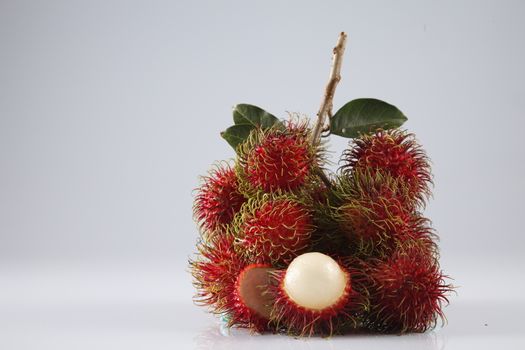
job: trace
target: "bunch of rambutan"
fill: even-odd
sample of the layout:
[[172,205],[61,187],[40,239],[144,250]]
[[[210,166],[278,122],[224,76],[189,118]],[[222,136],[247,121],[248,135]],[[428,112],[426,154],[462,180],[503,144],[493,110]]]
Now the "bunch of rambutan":
[[399,128],[407,118],[395,107],[376,99],[357,99],[348,103],[332,116],[328,113],[331,134],[351,138],[349,148],[343,152],[340,170],[331,174],[327,169],[324,142],[319,142],[322,118],[313,129],[307,120],[298,118],[282,121],[259,107],[245,104],[237,105],[233,111],[234,125],[221,134],[236,151],[235,161],[219,163],[202,181],[194,199],[194,216],[200,228],[198,252],[190,264],[197,292],[195,300],[226,320],[228,325],[260,332],[283,332],[302,336],[342,334],[356,332],[422,332],[435,326],[439,319],[444,320],[443,308],[452,289],[438,263],[437,235],[422,212],[431,194],[432,178],[429,160],[413,134]]
[[307,123],[296,120],[276,123],[268,128],[254,127],[244,142],[238,143],[236,164],[221,163],[204,178],[195,198],[194,211],[201,230],[198,255],[191,263],[197,294],[196,300],[226,318],[230,326],[244,327],[258,331],[284,331],[301,335],[342,333],[363,329],[385,332],[423,331],[432,326],[443,315],[441,307],[450,288],[439,268],[435,235],[429,221],[420,214],[430,193],[431,177],[428,159],[412,134],[398,129],[375,131],[353,139],[349,149],[343,153],[341,169],[325,183],[319,173],[326,172],[323,145],[314,146],[310,143],[311,131]]

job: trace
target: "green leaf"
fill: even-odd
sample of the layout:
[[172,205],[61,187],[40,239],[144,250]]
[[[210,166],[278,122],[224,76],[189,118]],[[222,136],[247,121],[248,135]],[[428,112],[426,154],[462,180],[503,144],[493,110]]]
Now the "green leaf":
[[340,136],[349,138],[358,137],[360,134],[372,132],[380,128],[385,129],[390,129],[400,127],[408,118],[396,107],[378,99],[366,98],[361,98],[350,101],[337,111],[331,120],[331,133]]
[[248,137],[250,133],[254,128],[254,126],[250,124],[240,124],[229,127],[225,131],[221,132],[221,136],[235,149],[241,143],[245,141]]
[[250,124],[255,127],[268,128],[279,122],[278,118],[264,110],[259,107],[253,105],[247,104],[239,104],[233,107],[233,120],[236,125]]

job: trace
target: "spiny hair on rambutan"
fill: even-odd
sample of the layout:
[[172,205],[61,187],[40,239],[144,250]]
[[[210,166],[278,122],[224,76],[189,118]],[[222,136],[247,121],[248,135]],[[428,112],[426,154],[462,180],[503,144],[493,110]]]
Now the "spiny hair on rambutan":
[[394,198],[408,211],[416,210],[423,207],[424,203],[421,198],[414,197],[408,185],[403,179],[397,178],[382,170],[375,170],[367,168],[365,169],[355,169],[351,172],[341,172],[336,176],[334,185],[331,190],[333,203],[341,205],[351,200],[369,197],[381,197],[379,196]]
[[379,257],[383,257],[391,255],[398,247],[406,242],[414,242],[414,246],[418,246],[427,251],[433,251],[437,248],[434,241],[436,236],[432,228],[428,219],[415,212],[404,212],[399,209],[398,204],[393,201],[389,202],[385,201],[376,202],[372,201],[357,201],[341,207],[343,220],[346,220],[345,225],[348,225],[344,231],[355,249],[356,256],[365,256],[369,255]]
[[346,174],[351,173],[356,170],[364,169],[372,173],[379,171],[400,179],[405,182],[411,197],[416,198],[419,204],[424,204],[431,194],[430,187],[432,183],[432,178],[429,160],[424,151],[417,142],[414,135],[399,129],[394,129],[390,130],[379,130],[372,134],[365,134],[358,138],[353,139],[348,150],[344,152],[341,160],[342,164],[341,171]]
[[197,304],[204,306],[209,306],[216,313],[226,313],[231,302],[229,297],[233,294],[235,287],[235,280],[239,273],[246,265],[245,261],[233,250],[233,244],[234,236],[227,234],[214,236],[207,240],[200,241],[197,246],[199,252],[194,260],[190,260],[190,266],[194,281],[194,285],[197,291],[194,299]]
[[198,188],[193,207],[195,218],[205,233],[211,234],[217,231],[222,231],[224,227],[231,223],[234,216],[239,210],[246,199],[239,191],[239,184],[237,176],[233,168],[228,163],[224,162],[216,165],[214,169],[210,171],[209,176],[203,177],[202,185]]
[[311,132],[306,121],[291,120],[282,124],[278,124],[268,129],[257,128],[253,130],[246,141],[238,147],[238,155],[236,167],[241,183],[241,190],[249,196],[258,191],[270,192],[281,191],[293,191],[319,183],[319,178],[316,173],[323,164],[323,146],[312,146],[310,138]]
[[296,257],[286,269],[276,271],[272,274],[276,281],[270,285],[270,290],[275,296],[275,302],[271,314],[271,318],[278,330],[283,330],[288,333],[303,336],[311,336],[315,334],[326,335],[338,334],[349,330],[356,329],[360,324],[360,316],[367,308],[367,299],[361,286],[363,277],[353,269],[342,265],[329,256],[318,252],[309,252]]
[[415,214],[409,226],[408,232],[395,240],[395,246],[390,249],[390,257],[393,253],[402,254],[410,254],[414,255],[417,251],[421,255],[431,257],[437,261],[440,256],[439,248],[437,243],[439,238],[434,229],[431,227],[430,220],[424,217],[420,214]]
[[311,245],[311,250],[325,253],[333,257],[340,257],[347,256],[353,253],[352,246],[347,235],[340,227],[340,223],[336,219],[337,217],[334,212],[340,202],[334,199],[333,193],[332,189],[327,189],[321,195],[315,195],[312,201],[314,210],[313,213],[314,224],[316,228],[312,234]]
[[270,264],[282,267],[298,255],[309,249],[312,233],[314,229],[311,206],[308,201],[289,194],[261,194],[250,199],[243,206],[231,226],[236,237],[235,244],[235,249],[248,260],[253,262]]
[[209,307],[213,313],[225,316],[228,321],[228,326],[232,326],[249,329],[260,332],[267,330],[272,301],[265,292],[269,279],[270,266],[262,264],[249,264],[233,250],[234,237],[228,234],[214,236],[207,241],[201,241],[198,247],[200,255],[194,260],[189,261],[197,293],[194,299],[196,304]]
[[346,234],[355,250],[356,256],[366,256],[370,255],[387,256],[392,253],[399,244],[409,240],[421,240],[421,243],[428,243],[427,247],[432,248],[435,235],[430,225],[430,221],[422,216],[419,212],[415,211],[415,202],[406,195],[406,189],[401,182],[388,175],[374,174],[364,174],[359,171],[346,177],[342,175],[334,189],[340,205],[334,212],[334,220],[339,223],[341,231]]
[[392,257],[385,261],[371,262],[367,272],[369,281],[367,288],[370,294],[370,312],[366,315],[365,323],[368,328],[375,331],[399,333],[412,332],[423,332],[434,327],[440,318],[443,323],[445,319],[442,307],[449,302],[447,298],[454,288],[446,281],[448,277],[444,275],[440,269],[436,258],[417,249],[409,250],[397,251]]

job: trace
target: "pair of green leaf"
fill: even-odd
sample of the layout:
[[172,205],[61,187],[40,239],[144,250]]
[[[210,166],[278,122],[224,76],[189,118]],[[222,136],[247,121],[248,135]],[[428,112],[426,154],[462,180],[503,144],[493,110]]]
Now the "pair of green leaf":
[[246,140],[253,129],[258,128],[267,129],[280,122],[278,118],[266,111],[256,106],[248,104],[239,104],[233,107],[233,120],[235,125],[231,126],[221,133],[221,135],[235,150],[238,145]]
[[[366,98],[359,98],[351,101],[347,103],[335,113],[330,122],[330,129],[331,133],[342,137],[353,138],[357,137],[362,134],[373,132],[378,129],[391,129],[399,127],[407,120],[406,116],[396,107],[378,99]],[[257,106],[246,104],[237,104],[233,110],[233,115],[234,125],[225,130],[221,135],[234,149],[241,143],[247,139],[251,131],[256,128],[269,128],[276,124],[281,123],[278,118]]]

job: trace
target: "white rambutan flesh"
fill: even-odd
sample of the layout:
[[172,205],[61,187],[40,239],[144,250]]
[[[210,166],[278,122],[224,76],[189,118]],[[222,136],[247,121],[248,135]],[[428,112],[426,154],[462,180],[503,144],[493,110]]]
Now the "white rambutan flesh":
[[345,294],[349,280],[348,275],[335,260],[324,254],[316,252],[302,254],[295,258],[288,267],[286,271],[283,283],[283,288],[286,293],[293,302],[302,307],[313,310],[323,310],[336,304]]
[[358,315],[362,309],[361,295],[353,289],[352,272],[327,255],[315,252],[301,254],[293,260],[286,270],[277,271],[271,274],[276,278],[276,283],[270,287],[275,296],[275,300],[271,315],[271,319],[279,329],[284,329],[291,333],[302,335],[311,335],[315,333],[329,335],[342,332],[349,327],[356,327]]

